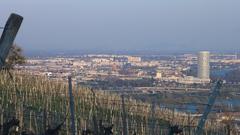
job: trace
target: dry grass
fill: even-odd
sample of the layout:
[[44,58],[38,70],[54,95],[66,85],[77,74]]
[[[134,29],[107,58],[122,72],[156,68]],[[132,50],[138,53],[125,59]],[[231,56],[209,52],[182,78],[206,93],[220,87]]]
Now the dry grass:
[[[6,72],[2,71],[0,77],[0,97],[1,123],[11,117],[16,116],[21,122],[21,127],[30,129],[38,133],[42,133],[47,126],[53,126],[65,120],[65,126],[63,130],[63,134],[69,134],[70,130],[69,104],[68,87],[66,83],[58,81],[51,81],[47,78],[40,76],[34,76],[29,73],[17,71],[12,72],[13,74],[12,80]],[[88,128],[92,130],[94,129],[94,122],[102,120],[105,125],[114,124],[114,134],[121,134],[123,125],[122,124],[122,104],[120,95],[99,91],[95,91],[82,87],[78,87],[78,89],[74,86],[75,116],[78,135],[84,129]],[[151,105],[151,104],[140,102],[130,98],[126,97],[125,104],[127,116],[128,129],[130,134],[135,131],[140,135],[151,134],[153,129],[156,135],[165,134],[168,132],[168,123],[172,123],[187,126],[190,120],[192,126],[196,125],[198,118],[190,117],[185,113],[175,112],[167,108],[162,108],[156,107],[154,112]],[[213,130],[219,131],[219,129],[223,129],[223,125],[215,122],[207,121],[206,128]],[[186,128],[184,132],[193,133],[193,128],[190,129]],[[92,119],[96,116],[96,120]]]

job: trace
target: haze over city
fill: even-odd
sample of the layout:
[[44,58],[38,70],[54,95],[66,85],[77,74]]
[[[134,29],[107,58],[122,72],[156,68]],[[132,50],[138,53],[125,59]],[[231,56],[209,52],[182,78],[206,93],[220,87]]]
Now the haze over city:
[[210,1],[206,0],[197,1],[183,0],[185,1],[171,0],[154,0],[150,1],[142,0],[123,0],[119,1],[103,0],[81,1],[71,0],[73,1],[43,0],[39,1],[23,0],[20,1],[14,0],[1,1],[0,8],[0,17],[1,15],[0,25],[3,26],[9,14],[14,11],[24,16],[24,22],[17,38],[15,42],[21,46],[26,53],[33,52],[38,53],[43,51],[48,52],[56,52],[69,51],[83,53],[83,52],[98,53],[106,53],[137,52],[141,53],[154,52],[164,53],[168,52],[173,53],[205,50],[225,52],[232,52],[240,50],[239,43],[240,45],[240,25],[239,10],[240,1],[234,0],[214,0]]
[[117,1],[109,0],[80,0],[62,1],[53,0],[49,1],[45,0],[38,1],[24,0],[9,0],[0,2],[0,135],[240,135],[240,35],[239,0],[203,0],[199,1],[181,0],[121,0]]

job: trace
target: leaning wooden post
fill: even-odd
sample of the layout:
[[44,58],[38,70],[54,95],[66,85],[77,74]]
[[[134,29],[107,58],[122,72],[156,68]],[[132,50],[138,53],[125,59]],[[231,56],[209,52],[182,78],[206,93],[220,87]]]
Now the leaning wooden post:
[[7,57],[11,47],[12,47],[14,40],[18,32],[18,30],[19,30],[23,20],[23,17],[19,15],[13,13],[13,15],[12,13],[8,19],[3,31],[2,35],[0,39],[0,66],[1,68],[5,65],[5,61]]
[[122,101],[122,117],[123,131],[123,135],[128,135],[127,128],[127,122],[126,117],[125,104],[124,95],[121,95]]
[[75,119],[74,104],[74,99],[72,91],[72,80],[71,76],[68,77],[69,89],[70,106],[71,120],[71,125],[72,135],[75,135],[76,132],[75,127]]

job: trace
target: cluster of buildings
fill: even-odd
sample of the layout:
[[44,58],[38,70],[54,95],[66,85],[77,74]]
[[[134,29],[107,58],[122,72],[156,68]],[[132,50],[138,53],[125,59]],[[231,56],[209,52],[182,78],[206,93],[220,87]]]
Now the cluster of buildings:
[[[152,79],[157,80],[154,82],[174,82],[182,84],[202,84],[210,82],[210,62],[221,63],[231,63],[235,62],[236,63],[240,62],[238,58],[230,58],[227,54],[226,56],[218,55],[211,55],[212,59],[210,59],[210,55],[209,51],[202,51],[197,54],[170,55],[148,56],[141,56],[119,55],[86,55],[67,57],[60,57],[38,58],[29,58],[26,64],[16,67],[19,69],[28,71],[35,75],[43,75],[47,76],[52,79],[60,79],[65,80],[67,76],[72,75],[74,79],[78,82],[90,83],[97,83],[102,80],[109,81],[114,81],[121,80],[128,81],[135,80]],[[193,75],[188,75],[185,71],[191,70],[192,66],[196,64],[197,74]],[[222,65],[220,64],[218,67]]]

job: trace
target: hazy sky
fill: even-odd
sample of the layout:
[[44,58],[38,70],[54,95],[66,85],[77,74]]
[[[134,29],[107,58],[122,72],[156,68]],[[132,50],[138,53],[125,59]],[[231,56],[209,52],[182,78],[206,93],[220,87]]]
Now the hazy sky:
[[77,50],[81,51],[88,50],[102,50],[141,51],[160,51],[158,52],[170,51],[174,52],[181,51],[215,50],[220,51],[225,50],[232,51],[236,51],[240,50],[240,0],[37,0],[0,0],[0,26],[4,26],[6,20],[11,12],[18,13],[24,17],[24,21],[20,31],[15,42],[23,47],[26,51],[35,50]]

